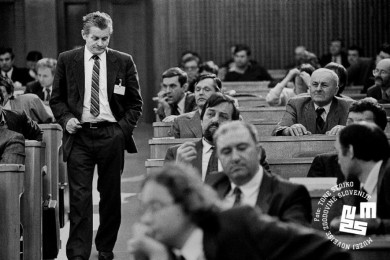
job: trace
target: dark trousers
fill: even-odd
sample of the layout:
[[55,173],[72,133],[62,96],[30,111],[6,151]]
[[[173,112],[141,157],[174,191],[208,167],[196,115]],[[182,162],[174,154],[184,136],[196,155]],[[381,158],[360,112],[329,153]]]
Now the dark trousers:
[[100,194],[99,210],[100,224],[95,240],[96,247],[98,251],[109,252],[113,251],[121,221],[121,183],[120,181],[124,163],[124,153],[125,141],[123,133],[117,122],[107,126],[93,129],[85,128],[79,129],[75,136],[70,155],[67,163],[70,194],[70,231],[66,249],[68,258],[76,256],[81,256],[85,259],[89,259],[92,245],[93,227],[92,183],[95,165],[97,165],[98,175],[98,181],[97,188]]

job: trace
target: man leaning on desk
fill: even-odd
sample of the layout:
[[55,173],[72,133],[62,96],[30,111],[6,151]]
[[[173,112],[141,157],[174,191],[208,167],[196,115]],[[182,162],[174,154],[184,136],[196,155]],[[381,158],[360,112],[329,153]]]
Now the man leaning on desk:
[[314,71],[311,77],[309,89],[310,95],[304,95],[290,99],[286,107],[286,110],[282,119],[274,130],[272,135],[277,136],[298,136],[314,134],[319,134],[336,135],[346,124],[349,106],[354,101],[335,97],[337,93],[339,81],[337,74],[330,70],[322,68]]

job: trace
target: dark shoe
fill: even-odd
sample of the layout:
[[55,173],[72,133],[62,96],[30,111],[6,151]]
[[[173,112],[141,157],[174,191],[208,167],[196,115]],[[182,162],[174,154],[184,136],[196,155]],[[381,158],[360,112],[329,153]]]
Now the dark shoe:
[[114,259],[114,255],[113,252],[99,252],[98,256],[98,260],[110,260]]

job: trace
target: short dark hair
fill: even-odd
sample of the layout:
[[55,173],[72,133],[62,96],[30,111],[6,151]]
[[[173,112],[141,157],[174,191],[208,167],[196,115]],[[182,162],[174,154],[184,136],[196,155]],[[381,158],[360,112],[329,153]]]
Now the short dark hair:
[[208,61],[203,63],[199,66],[199,73],[206,72],[214,74],[218,74],[218,66],[214,64],[214,66],[211,66],[213,65],[209,63],[215,63],[212,61]]
[[246,51],[247,55],[250,56],[251,54],[251,50],[249,46],[242,44],[239,44],[235,45],[234,55],[235,54],[241,51]]
[[183,60],[183,64],[182,64],[184,68],[184,64],[191,61],[195,61],[197,64],[199,68],[200,59],[199,61],[199,58],[196,56],[192,56],[194,55],[187,57]]
[[351,50],[356,50],[358,52],[359,56],[363,56],[363,53],[362,48],[356,45],[352,45],[348,47],[348,51]]
[[230,97],[219,92],[212,94],[206,102],[204,106],[200,116],[200,117],[202,121],[206,110],[210,107],[214,107],[220,104],[225,102],[231,104],[232,104],[233,108],[232,116],[232,120],[238,120],[240,119],[240,115],[239,111],[236,107],[234,100]]
[[42,53],[38,51],[29,51],[26,57],[27,62],[28,61],[33,61],[35,62],[41,60],[43,57]]
[[315,70],[315,69],[311,64],[307,63],[304,63],[298,66],[298,70],[301,72],[305,72],[309,74],[310,76]]
[[178,67],[173,67],[163,72],[162,76],[163,80],[165,78],[171,78],[177,76],[178,76],[178,80],[182,88],[183,86],[183,85],[187,83],[188,79],[187,73]]
[[329,62],[324,68],[334,71],[338,76],[339,78],[339,89],[337,95],[340,95],[343,91],[344,90],[347,83],[348,77],[347,71],[345,67],[343,65],[333,62]]
[[377,103],[372,100],[365,98],[366,99],[359,100],[355,102],[350,106],[349,111],[349,112],[362,113],[366,111],[370,111],[373,113],[374,117],[374,122],[384,131],[386,127],[387,123],[387,116],[386,112],[382,106],[378,103]]
[[7,53],[10,53],[11,57],[11,59],[14,59],[15,57],[15,55],[12,48],[8,47],[1,47],[0,50],[0,55],[3,55]]
[[382,51],[390,55],[390,43],[384,42],[386,43],[383,43],[380,47],[378,51],[378,54]]
[[183,210],[196,225],[201,226],[208,223],[203,223],[208,214],[212,214],[220,210],[220,201],[216,193],[208,185],[204,185],[201,180],[200,175],[195,168],[180,164],[166,163],[163,167],[148,175],[144,181],[142,187],[147,183],[152,181],[164,187],[168,190],[174,201],[174,203],[179,204]]
[[113,25],[111,17],[106,13],[98,11],[87,14],[83,18],[83,29],[84,33],[89,34],[89,31],[92,26],[98,27],[99,29],[103,30],[107,28],[109,28],[110,32],[111,35],[113,31]]
[[215,87],[216,92],[220,92],[222,87],[222,83],[221,80],[214,74],[210,73],[208,74],[204,74],[199,76],[194,84],[196,88],[196,86],[199,82],[205,79],[212,79],[216,85],[216,89]]
[[361,160],[366,161],[376,161],[383,160],[387,159],[390,155],[390,146],[386,136],[382,130],[376,125],[372,123],[366,122],[360,122],[360,123],[347,126],[341,130],[338,138],[341,146],[342,153],[345,155],[350,145],[353,147],[354,157]]

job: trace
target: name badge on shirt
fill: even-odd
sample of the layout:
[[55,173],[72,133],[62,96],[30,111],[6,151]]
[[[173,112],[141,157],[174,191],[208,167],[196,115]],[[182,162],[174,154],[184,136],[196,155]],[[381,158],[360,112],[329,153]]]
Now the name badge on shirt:
[[122,81],[123,80],[119,79],[119,85],[116,84],[114,87],[114,92],[115,94],[124,95],[125,93],[125,88],[126,87],[122,86]]

